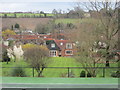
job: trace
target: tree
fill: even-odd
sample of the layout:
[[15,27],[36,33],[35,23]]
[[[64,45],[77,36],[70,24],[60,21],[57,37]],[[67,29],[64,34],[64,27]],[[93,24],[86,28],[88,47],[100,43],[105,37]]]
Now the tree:
[[[98,66],[103,64],[99,64],[97,63],[103,62],[104,58],[102,54],[101,56],[101,52],[100,54],[99,51],[98,47],[97,47],[93,44],[96,44],[94,43],[100,40],[100,38],[101,34],[99,34],[95,31],[97,30],[99,30],[95,27],[99,25],[99,23],[97,19],[94,19],[90,18],[86,20],[85,18],[84,21],[75,25],[78,27],[72,30],[68,32],[70,33],[67,35],[68,37],[69,38],[76,43],[77,51],[74,57],[77,61],[78,62],[80,63],[83,68],[84,66],[84,68],[87,72],[91,74],[92,77],[95,77],[97,74],[99,70],[98,71],[97,67],[100,67]],[[86,67],[90,67],[91,68],[86,68]]]
[[15,29],[14,28],[13,24],[11,27],[11,30]]
[[47,14],[45,12],[44,15],[45,19],[47,16]]
[[7,14],[4,14],[4,18],[7,18]]
[[84,10],[83,12],[82,7],[81,9],[79,5],[75,7],[74,6],[74,11],[78,14],[78,18],[81,18],[81,20],[84,16]]
[[33,48],[37,46],[36,44],[27,43],[27,44],[22,45],[23,52],[24,51],[28,49]]
[[[118,14],[119,2],[110,2],[109,0],[105,0],[101,2],[96,1],[87,3],[83,3],[86,8],[90,11],[94,11],[94,13],[99,21],[100,23],[99,25],[101,26],[97,28],[98,29],[96,30],[101,32],[98,34],[102,34],[104,38],[105,42],[107,46],[106,47],[106,66],[110,67],[109,66],[109,61],[110,55],[114,48],[116,44],[114,41],[116,41],[117,37],[116,39],[117,36],[116,36],[119,30],[118,25]],[[101,29],[102,27],[102,31]]]
[[10,59],[7,54],[8,53],[6,49],[4,47],[2,50],[2,60],[3,62],[7,62],[8,65],[8,63],[10,60]]
[[[90,47],[90,46],[89,44],[88,47],[85,47],[86,46],[88,46],[86,44],[84,47],[79,48],[78,49],[79,52],[76,54],[75,58],[84,68],[92,77],[96,77],[97,74],[99,70],[96,68],[101,66],[100,65],[102,66],[102,64],[98,64],[99,62],[103,62],[102,56],[98,56],[97,49],[92,49],[94,50],[87,48]],[[85,68],[88,67],[90,68]]]
[[[95,47],[94,46],[94,42],[97,42],[95,41],[99,39],[96,37],[97,36],[93,34],[94,28],[95,27],[90,25],[92,25],[91,23],[85,24],[87,23],[82,23],[75,31],[70,34],[71,37],[71,34],[73,38],[74,37],[73,41],[76,41],[77,51],[74,57],[77,61],[78,62],[82,65],[87,72],[91,74],[92,77],[95,77],[97,75],[98,69],[94,69],[98,67],[99,67],[100,64],[97,63],[102,62],[103,58],[102,56],[97,56],[98,54],[97,50],[99,50]],[[91,68],[86,68],[86,67],[90,67]]]
[[15,12],[14,15],[15,19],[17,16]]
[[27,48],[29,49],[25,50],[24,55],[25,58],[32,67],[35,68],[36,72],[37,70],[38,76],[38,77],[42,76],[42,73],[45,67],[48,63],[49,59],[49,53],[48,49],[44,46],[35,46],[37,47]]
[[64,24],[62,22],[57,24],[56,25],[56,29],[61,30],[65,29],[64,28]]
[[54,14],[54,18],[58,18],[58,11],[55,9],[53,9],[52,14]]
[[40,11],[40,14],[44,14],[44,12],[42,11]]
[[49,28],[48,29],[47,25],[38,24],[35,29],[35,33],[36,32],[40,34],[46,34],[48,32]]
[[8,54],[10,58],[14,58],[14,62],[22,59],[23,57],[23,53],[24,53],[22,49],[22,45],[21,47],[20,43],[15,42],[17,43],[11,47],[7,49]]
[[84,12],[82,8],[81,8],[79,4],[78,5],[73,8],[75,9],[69,10],[69,13],[67,14],[69,18],[82,18],[80,19],[84,18]]
[[20,28],[19,24],[16,23],[15,26],[15,28],[19,29]]
[[40,24],[36,25],[35,32],[41,34],[51,33],[54,32],[55,26],[55,20],[53,20],[55,19],[51,20],[46,24],[42,25],[44,24]]

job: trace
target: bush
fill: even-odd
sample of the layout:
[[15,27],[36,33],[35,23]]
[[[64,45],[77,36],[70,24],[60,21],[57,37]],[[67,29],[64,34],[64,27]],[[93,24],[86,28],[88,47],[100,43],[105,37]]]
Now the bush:
[[81,77],[85,77],[86,75],[85,71],[81,71],[80,76]]
[[73,78],[75,75],[72,70],[71,72],[70,70],[69,75],[69,77]]
[[11,76],[24,77],[26,77],[27,76],[23,68],[17,67],[15,69],[14,67],[11,71]]
[[113,72],[111,75],[111,77],[120,78],[120,71],[115,71],[117,72]]
[[5,49],[3,49],[2,52],[2,62],[9,62],[10,60],[10,59],[7,54],[7,50]]
[[88,71],[87,76],[87,77],[91,77],[92,76]]

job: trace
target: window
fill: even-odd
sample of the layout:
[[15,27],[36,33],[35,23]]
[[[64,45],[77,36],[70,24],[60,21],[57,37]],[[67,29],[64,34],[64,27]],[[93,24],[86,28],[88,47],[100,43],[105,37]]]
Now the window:
[[73,51],[71,50],[66,50],[65,53],[67,55],[73,55]]
[[50,56],[55,57],[57,53],[56,50],[51,50],[50,52]]
[[47,38],[45,35],[44,38]]
[[64,43],[60,43],[61,47],[63,44]]
[[72,49],[72,44],[71,43],[67,43],[66,46],[67,49]]
[[54,48],[55,46],[54,42],[52,45],[51,43],[51,47]]

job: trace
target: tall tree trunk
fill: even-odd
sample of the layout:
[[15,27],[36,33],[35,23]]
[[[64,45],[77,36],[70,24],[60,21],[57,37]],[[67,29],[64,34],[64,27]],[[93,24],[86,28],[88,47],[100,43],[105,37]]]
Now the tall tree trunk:
[[40,69],[42,70],[38,69],[40,70],[37,70],[38,74],[38,77],[41,77],[42,75],[42,73],[45,67],[44,66]]
[[[120,9],[118,9],[118,30],[119,28],[118,35],[118,50],[120,50]],[[120,54],[118,58],[119,58],[120,61]]]
[[109,61],[109,53],[110,55],[109,50],[109,45],[106,50],[106,67],[109,67],[110,66]]

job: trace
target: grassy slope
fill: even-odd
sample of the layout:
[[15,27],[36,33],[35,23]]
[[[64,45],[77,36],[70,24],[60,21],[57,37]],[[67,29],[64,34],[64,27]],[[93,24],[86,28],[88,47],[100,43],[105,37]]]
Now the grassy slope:
[[[78,64],[73,58],[63,57],[54,57],[50,59],[52,60],[51,61],[48,65],[48,67],[82,67],[79,62]],[[46,68],[45,70],[44,68],[43,75],[45,77],[67,77],[67,75],[68,69],[54,68]],[[5,67],[11,67],[18,66],[17,64],[19,63],[19,65],[24,67],[29,65],[25,62],[23,61],[19,61],[21,62],[15,63],[16,62],[11,62],[8,64],[7,64],[4,62],[2,66]],[[70,72],[74,73],[75,78],[76,77],[79,77],[80,73],[83,69],[70,69]],[[3,76],[10,76],[11,68],[7,69],[9,68],[5,69],[7,68],[3,68]],[[32,68],[25,68],[25,70],[27,74],[27,75],[32,77]],[[106,76],[110,76],[110,74],[115,70],[116,72],[116,69],[112,69],[111,71],[111,69],[107,69],[106,72]],[[98,72],[98,77],[102,77],[102,69],[99,69]],[[115,67],[118,65],[116,64],[112,64],[110,65]],[[35,76],[37,76],[36,70],[35,72]],[[103,66],[104,68],[104,65]]]
[[[47,66],[49,67],[76,67],[81,66],[72,58],[68,58],[58,57],[54,57],[53,59],[52,57],[52,62]],[[68,75],[66,73],[69,71],[66,69],[52,68],[47,68],[49,69],[45,69],[43,73],[44,76],[47,77],[62,77],[62,74],[64,77]]]
[[[80,65],[72,58],[68,58],[58,57],[53,57],[55,58],[51,58],[51,61],[48,65],[48,67],[76,67]],[[61,73],[67,73],[67,69],[58,69],[54,68],[56,69],[52,68],[47,68],[49,69],[45,69],[43,73],[44,76],[47,77],[59,77]],[[13,62],[11,62],[8,64],[5,63],[7,62],[2,63],[2,66],[5,67],[13,67],[17,66],[18,63],[20,63],[20,66],[24,67],[29,65],[26,65],[28,64],[23,61],[21,61],[17,63],[16,63],[12,61]],[[3,69],[3,75],[5,76],[9,76],[10,74],[11,68],[6,68],[8,69],[4,68]],[[25,68],[25,70],[28,76],[32,76],[32,69],[28,68]],[[35,76],[37,76],[37,74],[35,71]]]
[[97,19],[89,18],[79,19],[75,19],[65,18],[63,19],[56,19],[55,23],[65,23],[63,24],[71,23],[75,23],[73,24],[78,23],[76,24],[81,23],[85,23],[94,22],[98,22],[98,20]]

